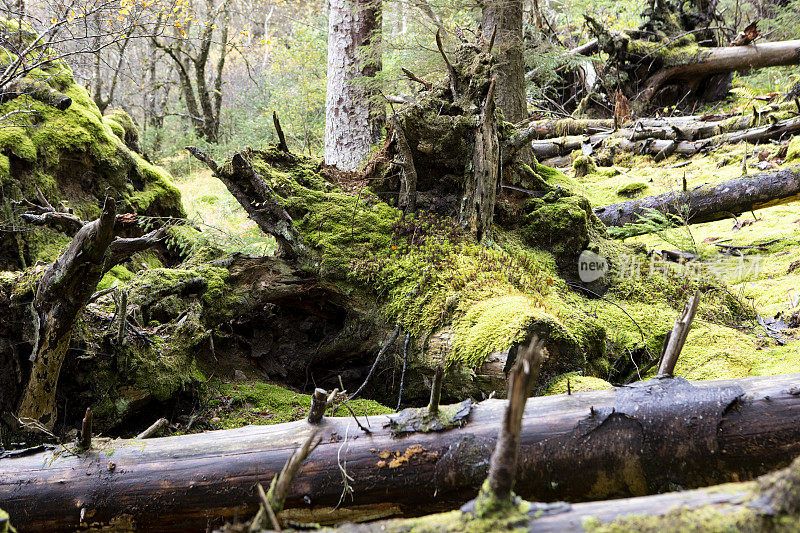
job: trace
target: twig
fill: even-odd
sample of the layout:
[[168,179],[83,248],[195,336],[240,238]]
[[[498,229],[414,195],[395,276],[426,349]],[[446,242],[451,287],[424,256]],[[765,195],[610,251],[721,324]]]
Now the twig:
[[309,414],[306,420],[311,424],[316,424],[322,421],[328,401],[328,395],[326,390],[320,388],[316,388],[312,396],[312,402]]
[[674,326],[666,341],[662,352],[661,361],[657,377],[661,378],[672,377],[679,356],[685,343],[693,320],[699,305],[700,297],[700,292],[696,291],[687,304],[681,317],[676,321]]
[[404,381],[406,373],[407,362],[408,356],[408,346],[410,339],[410,333],[407,333],[405,339],[403,349],[403,362],[400,380],[398,400],[396,412],[400,410],[401,405],[404,386]]
[[430,90],[434,84],[416,75],[407,69],[401,67],[401,70],[404,74],[407,77],[411,80],[421,84],[426,88]]
[[168,424],[168,420],[165,418],[160,418],[150,426],[146,429],[136,436],[136,439],[143,439],[150,438]]
[[498,27],[496,23],[495,25],[492,32],[492,33],[486,53],[491,54],[494,45]]
[[441,34],[441,30],[437,30],[436,37],[436,43],[439,50],[446,64],[448,71],[450,79],[450,86],[452,94],[453,100],[454,101],[458,98],[458,94],[456,86],[456,77],[455,70],[450,61],[445,51],[442,43]]
[[270,521],[274,515],[273,527],[280,531],[280,522],[276,516],[282,511],[291,486],[301,465],[322,440],[318,436],[318,431],[314,430],[302,446],[295,450],[282,469],[272,480],[267,494],[263,496],[261,507],[250,525],[250,531],[259,531],[264,528],[264,515],[270,516]]
[[[496,498],[501,501],[510,500],[515,479],[519,449],[519,439],[525,406],[532,383],[537,379],[542,364],[548,358],[542,342],[535,335],[529,345],[521,350],[509,376],[509,399],[496,445],[491,458],[487,483],[488,491],[481,491],[478,499]],[[483,507],[489,512],[493,510],[490,505],[480,506],[476,504],[476,509]]]
[[265,492],[261,483],[258,483],[257,487],[259,498],[261,502],[262,507],[266,512],[269,518],[271,523],[274,530],[280,532],[281,528],[280,524],[268,500]]
[[361,386],[351,395],[347,399],[342,405],[346,405],[360,393],[368,383],[372,376],[379,362],[388,349],[396,339],[401,329],[400,325],[398,323],[390,338],[384,345],[379,352],[369,372]]

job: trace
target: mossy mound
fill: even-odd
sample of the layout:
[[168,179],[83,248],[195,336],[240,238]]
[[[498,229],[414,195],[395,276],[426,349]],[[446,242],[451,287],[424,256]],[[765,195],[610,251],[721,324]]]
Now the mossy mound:
[[[209,385],[210,399],[207,404],[214,414],[207,422],[208,429],[227,429],[250,425],[268,425],[299,420],[308,416],[311,404],[311,395],[303,394],[275,385],[259,381],[249,380],[231,383],[216,382]],[[357,416],[368,416],[392,413],[394,411],[374,401],[357,399],[348,404]]]
[[[0,105],[0,115],[6,117],[0,131],[0,205],[2,216],[9,223],[19,224],[10,202],[25,199],[37,201],[37,187],[52,205],[69,208],[82,219],[89,220],[97,216],[106,194],[116,198],[120,212],[136,212],[142,215],[165,217],[185,217],[179,194],[166,171],[149,163],[129,147],[136,137],[135,125],[125,113],[117,110],[105,119],[84,88],[76,83],[68,66],[60,61],[52,61],[32,71],[27,79],[42,84],[72,99],[65,111],[23,94]],[[19,269],[38,260],[53,261],[63,240],[56,235],[38,229],[34,232],[6,233],[0,241],[0,269]]]
[[544,395],[551,395],[564,394],[596,390],[604,390],[614,388],[610,383],[600,378],[589,376],[583,376],[576,372],[563,374],[554,378],[548,382],[542,393]]
[[631,197],[636,196],[642,193],[648,189],[648,185],[646,183],[638,182],[630,182],[623,185],[617,189],[616,194],[625,197]]
[[786,155],[785,162],[792,162],[796,163],[800,158],[800,136],[795,136],[789,144]]

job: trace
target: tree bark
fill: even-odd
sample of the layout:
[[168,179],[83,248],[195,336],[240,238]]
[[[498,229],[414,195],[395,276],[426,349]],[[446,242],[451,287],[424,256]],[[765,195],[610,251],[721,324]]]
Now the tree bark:
[[106,272],[135,253],[151,246],[161,238],[161,232],[157,230],[141,238],[127,239],[115,239],[116,203],[112,198],[107,198],[101,216],[96,220],[80,227],[69,246],[45,271],[38,283],[32,306],[34,318],[35,338],[32,358],[33,367],[18,409],[18,417],[24,421],[35,421],[47,428],[52,428],[56,421],[55,402],[56,388],[62,364],[68,348],[73,326],[96,289],[97,284]]
[[[497,440],[497,426],[507,402],[490,400],[475,405],[465,427],[440,433],[413,433],[402,438],[392,437],[385,416],[369,417],[370,434],[361,432],[351,418],[327,418],[314,426],[305,421],[143,441],[93,441],[93,452],[76,454],[48,451],[4,459],[0,479],[0,501],[23,531],[63,531],[75,528],[84,509],[87,522],[104,525],[122,517],[140,530],[204,531],[219,520],[254,512],[257,504],[256,483],[266,483],[278,472],[295,449],[318,427],[323,441],[299,471],[286,502],[290,516],[319,520],[324,513],[334,520],[342,492],[342,469],[349,477],[354,500],[344,499],[339,516],[375,517],[401,513],[422,513],[451,508],[476,495],[487,474],[488,458]],[[613,390],[529,399],[523,417],[515,492],[521,497],[540,501],[597,499],[632,496],[749,478],[785,466],[800,453],[800,374],[723,381],[690,383],[678,378],[655,380]]]
[[382,8],[380,0],[329,0],[328,58],[326,107],[325,150],[324,159],[327,164],[342,170],[356,170],[369,151],[371,145],[379,140],[384,121],[383,102],[378,100],[379,96],[375,78],[381,69],[380,41],[381,37]]
[[[577,531],[655,531],[676,532],[697,530],[714,531],[793,531],[800,518],[800,503],[796,492],[800,489],[800,458],[785,469],[762,477],[755,481],[641,497],[571,505],[561,502],[550,504],[532,503],[525,516],[521,514],[513,525],[533,533],[557,533]],[[348,532],[365,533],[389,531],[396,533],[412,532],[416,533],[462,531],[469,527],[471,515],[457,511],[448,514],[407,520],[380,521],[361,525],[348,525]]]
[[[751,176],[729,180],[712,186],[704,186],[693,190],[671,192],[596,208],[594,212],[606,226],[622,226],[641,223],[641,218],[655,211],[674,218],[681,223],[695,224],[723,219],[746,212],[791,202],[800,199],[800,165],[784,169],[758,173]],[[626,236],[647,233],[646,227],[629,227],[630,232],[626,232]]]
[[787,41],[714,48],[702,52],[696,60],[687,64],[665,68],[652,76],[643,91],[636,98],[640,100],[651,100],[665,84],[673,84],[683,82],[690,84],[698,80],[712,75],[736,71],[743,72],[768,67],[794,65],[800,63],[800,40]]

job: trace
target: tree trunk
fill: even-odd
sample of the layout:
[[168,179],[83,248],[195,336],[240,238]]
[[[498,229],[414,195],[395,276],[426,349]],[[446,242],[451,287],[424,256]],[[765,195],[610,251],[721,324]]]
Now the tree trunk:
[[379,98],[375,77],[381,71],[381,2],[377,0],[330,0],[329,13],[325,148],[324,161],[328,164],[342,170],[356,170],[369,151],[371,145],[379,140],[384,120],[383,103]]
[[[784,169],[758,173],[751,176],[733,179],[711,186],[705,186],[689,191],[676,191],[596,208],[594,212],[606,226],[622,226],[642,223],[641,219],[654,211],[673,217],[680,224],[694,224],[724,219],[741,213],[791,202],[800,199],[800,165]],[[626,237],[651,231],[645,227],[626,227]]]
[[[255,483],[267,483],[283,466],[295,447],[303,443],[314,428],[321,428],[322,442],[299,471],[286,502],[290,517],[311,519],[372,518],[402,513],[422,513],[451,508],[476,495],[487,474],[488,460],[497,439],[497,426],[507,402],[490,399],[474,406],[465,427],[438,433],[412,433],[400,438],[391,435],[385,416],[369,417],[370,434],[359,430],[352,418],[328,418],[313,426],[304,421],[142,441],[96,441],[88,453],[48,451],[4,459],[0,479],[0,501],[23,531],[63,531],[75,528],[83,511],[89,523],[106,524],[123,518],[138,528],[163,531],[203,531],[217,520],[253,512],[257,502]],[[800,453],[800,398],[796,389],[800,374],[723,381],[690,383],[678,378],[654,380],[614,390],[529,399],[523,417],[515,492],[522,497],[541,501],[597,499],[638,495],[749,478],[786,465]],[[354,495],[334,511],[343,494],[342,475],[346,473]]]
[[161,231],[157,230],[140,238],[127,239],[115,238],[116,205],[113,199],[107,198],[101,215],[97,220],[83,225],[74,216],[79,228],[68,248],[52,263],[48,266],[38,283],[32,306],[34,320],[33,367],[18,410],[18,417],[24,421],[35,421],[47,428],[52,428],[56,422],[55,401],[56,387],[75,323],[103,275],[114,266],[154,244],[161,236]]
[[[687,531],[795,531],[800,520],[800,502],[797,497],[800,486],[800,458],[785,469],[762,477],[755,481],[642,497],[571,505],[561,502],[550,504],[532,503],[526,513],[512,516],[514,529],[522,528],[531,533],[552,533],[592,531],[682,532]],[[347,530],[353,533],[365,533],[389,531],[396,533],[457,532],[468,530],[473,519],[469,513],[455,511],[451,513],[407,520],[380,521],[361,525],[348,525]]]
[[665,68],[652,76],[647,85],[637,99],[651,101],[665,84],[678,84],[684,82],[690,86],[697,80],[705,78],[712,75],[736,71],[744,73],[754,69],[778,66],[797,65],[800,61],[800,40],[786,41],[714,48],[701,52],[695,60],[686,64]]
[[495,67],[497,78],[496,99],[505,121],[517,123],[528,118],[525,88],[525,68],[523,52],[523,0],[484,0],[481,21],[484,40],[488,41],[496,30],[493,54],[496,60]]

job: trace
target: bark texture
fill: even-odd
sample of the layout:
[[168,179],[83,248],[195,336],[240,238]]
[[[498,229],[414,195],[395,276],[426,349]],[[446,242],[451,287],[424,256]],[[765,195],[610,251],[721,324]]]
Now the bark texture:
[[127,259],[136,252],[146,249],[159,240],[161,233],[157,230],[140,238],[115,238],[116,204],[113,199],[107,197],[101,216],[96,220],[82,226],[77,232],[67,249],[52,263],[48,266],[38,283],[31,310],[34,320],[34,345],[31,358],[33,364],[28,383],[19,405],[18,415],[20,419],[35,421],[47,428],[52,428],[56,420],[55,403],[56,387],[69,344],[73,327],[104,274],[114,266]]
[[[800,165],[784,169],[764,172],[723,182],[712,186],[705,186],[688,191],[677,191],[649,197],[641,198],[597,208],[593,211],[606,226],[624,226],[628,224],[641,224],[642,218],[656,211],[680,223],[694,224],[724,219],[745,212],[791,202],[800,199]],[[644,226],[625,228],[629,235],[645,233],[649,231]]]
[[[550,533],[596,531],[654,532],[713,531],[760,531],[795,532],[800,516],[800,458],[785,469],[762,477],[755,481],[642,497],[571,505],[561,502],[550,504],[531,503],[526,512],[513,515],[508,519],[501,517],[494,523],[472,523],[477,530],[523,528],[531,533]],[[417,533],[463,531],[471,526],[472,518],[467,512],[456,512],[417,519],[385,521],[356,526],[348,525],[346,530],[359,533],[391,531],[396,533],[413,532]]]
[[[361,432],[351,418],[327,418],[315,426],[302,421],[272,426],[253,426],[227,431],[139,441],[94,441],[92,452],[76,454],[52,450],[4,459],[0,479],[0,500],[23,531],[67,531],[76,528],[84,508],[86,522],[100,525],[122,520],[141,530],[204,531],[216,519],[251,514],[257,506],[256,483],[268,483],[311,432],[319,429],[322,442],[300,469],[286,501],[291,517],[338,519],[332,508],[340,502],[344,467],[354,498],[343,500],[338,516],[374,517],[441,510],[474,497],[487,474],[489,456],[497,439],[497,424],[508,402],[490,399],[475,406],[465,427],[440,433],[414,433],[398,439],[385,427],[387,417],[370,417],[371,433]],[[515,492],[523,498],[543,501],[596,499],[631,496],[750,478],[787,465],[800,451],[800,375],[791,375],[690,383],[677,378],[650,381],[614,390],[530,399],[523,414]]]
[[376,0],[330,0],[329,9],[325,145],[324,161],[328,164],[342,170],[357,170],[369,151],[371,145],[379,140],[383,123],[383,102],[378,100],[379,94],[375,85],[375,76],[381,69],[380,41],[381,33],[381,3]]

